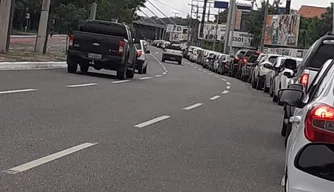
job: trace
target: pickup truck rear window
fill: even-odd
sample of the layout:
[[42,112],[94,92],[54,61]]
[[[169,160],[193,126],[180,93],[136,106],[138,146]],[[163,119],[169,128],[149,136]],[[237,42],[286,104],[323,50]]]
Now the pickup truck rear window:
[[81,26],[80,26],[79,30],[85,32],[95,33],[107,35],[117,36],[122,37],[126,39],[128,39],[128,35],[125,26],[117,23],[107,22],[89,21],[90,22],[86,22]]
[[330,59],[334,58],[334,44],[323,44],[319,49],[315,55],[312,59],[311,62],[306,66],[305,64],[305,67],[312,67],[320,69],[325,62]]
[[245,53],[245,57],[250,57],[252,55],[259,55],[259,53],[258,52],[254,50],[255,51],[251,50],[253,51],[248,51]]

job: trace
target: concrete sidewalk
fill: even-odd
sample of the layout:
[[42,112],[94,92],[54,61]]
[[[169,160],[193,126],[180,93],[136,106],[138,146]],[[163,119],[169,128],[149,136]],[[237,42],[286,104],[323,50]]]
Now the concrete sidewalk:
[[67,67],[66,62],[0,62],[0,70],[20,70],[39,69],[46,69],[59,68],[63,68]]

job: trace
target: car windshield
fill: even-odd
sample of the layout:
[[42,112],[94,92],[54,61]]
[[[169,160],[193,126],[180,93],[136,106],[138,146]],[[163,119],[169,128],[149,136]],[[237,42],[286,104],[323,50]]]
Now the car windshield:
[[270,56],[268,60],[270,63],[275,63],[276,59],[277,61],[278,56]]

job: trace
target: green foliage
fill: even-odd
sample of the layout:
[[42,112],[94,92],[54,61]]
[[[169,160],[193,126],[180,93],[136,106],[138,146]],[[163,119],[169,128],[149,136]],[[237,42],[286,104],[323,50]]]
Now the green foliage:
[[[65,32],[74,27],[77,26],[79,22],[89,18],[90,5],[94,0],[51,0],[50,19],[55,19],[55,31],[60,32]],[[118,19],[119,22],[131,23],[133,18],[138,16],[134,12],[140,8],[140,7],[144,7],[145,0],[97,0],[98,7],[97,10],[97,19],[103,20],[107,20]],[[27,24],[26,14],[30,12],[29,29],[27,30],[36,30],[38,27],[41,4],[42,0],[16,0],[16,4],[14,18],[13,27],[16,29],[23,30]]]

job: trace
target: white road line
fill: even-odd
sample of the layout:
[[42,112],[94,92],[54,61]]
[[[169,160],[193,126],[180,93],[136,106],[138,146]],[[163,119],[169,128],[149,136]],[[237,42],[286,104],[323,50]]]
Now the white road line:
[[198,70],[201,71],[203,70],[199,68]]
[[216,75],[215,75],[216,78],[220,77]]
[[230,91],[226,90],[225,90],[221,93],[224,94],[226,94]]
[[144,80],[151,79],[151,77],[143,77],[141,78],[138,79]]
[[0,91],[0,94],[8,94],[17,93],[30,92],[37,91],[37,89],[23,89],[19,90],[12,90],[4,91]]
[[217,95],[212,97],[211,96],[210,100],[215,100],[219,98],[221,96]]
[[227,86],[226,89],[229,90],[230,88],[230,86]]
[[166,75],[167,73],[168,72],[164,72],[163,75]]
[[161,75],[155,75],[155,77],[158,77],[156,78],[163,76]]
[[78,145],[50,155],[32,161],[18,166],[4,171],[3,172],[10,174],[14,174],[26,171],[33,168],[44,164],[60,158],[71,154],[89,147],[96,145],[98,143],[84,143],[79,145]]
[[135,127],[140,128],[142,128],[155,123],[165,120],[171,117],[169,116],[164,115],[159,117],[158,117],[148,121],[135,125]]
[[157,54],[160,52],[155,52]]
[[202,103],[196,103],[196,104],[183,108],[183,110],[190,110],[198,107],[204,104]]
[[131,80],[121,80],[119,81],[114,81],[111,83],[116,84],[128,82]]
[[226,81],[226,79],[221,79],[224,81]]
[[230,82],[226,82],[227,85],[230,85]]
[[193,66],[195,65],[191,64],[189,65]]
[[194,68],[198,69],[197,68],[196,65]]
[[207,71],[203,71],[205,73],[209,73]]
[[81,87],[94,86],[98,84],[96,83],[89,83],[85,84],[81,84],[71,85],[67,85],[68,88],[72,88]]

